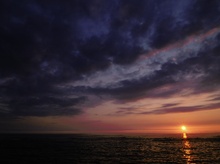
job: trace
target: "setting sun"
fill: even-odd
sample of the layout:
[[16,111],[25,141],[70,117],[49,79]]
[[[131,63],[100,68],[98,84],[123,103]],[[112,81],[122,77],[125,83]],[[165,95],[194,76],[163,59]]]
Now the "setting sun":
[[184,131],[186,131],[186,126],[181,126],[181,129]]

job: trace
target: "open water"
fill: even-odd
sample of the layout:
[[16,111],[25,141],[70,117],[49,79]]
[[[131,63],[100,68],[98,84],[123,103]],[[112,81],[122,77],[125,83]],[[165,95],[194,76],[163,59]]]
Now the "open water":
[[190,164],[194,163],[203,164],[220,164],[220,137],[200,138],[183,139],[179,138],[151,138],[144,136],[112,136],[90,135],[66,135],[26,134],[0,135],[0,136],[0,163],[4,164],[11,163],[29,163],[27,164],[36,163],[42,164],[43,163],[51,164],[55,163],[66,164],[101,163],[114,163],[112,164],[123,163],[136,164],[140,163],[161,164],[159,163],[176,164]]

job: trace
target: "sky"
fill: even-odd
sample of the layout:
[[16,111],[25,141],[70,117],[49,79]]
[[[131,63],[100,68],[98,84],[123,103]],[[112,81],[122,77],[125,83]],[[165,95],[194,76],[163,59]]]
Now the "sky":
[[73,0],[69,1],[53,0],[0,0],[0,7],[0,132],[30,132],[36,133],[40,132],[73,133],[117,133],[121,134],[128,133],[179,133],[181,125],[185,125],[189,133],[211,133],[220,132],[220,0],[96,0]]

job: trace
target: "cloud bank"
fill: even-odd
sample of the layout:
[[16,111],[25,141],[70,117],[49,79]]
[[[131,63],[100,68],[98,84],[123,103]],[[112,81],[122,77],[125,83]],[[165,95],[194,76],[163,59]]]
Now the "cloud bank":
[[214,98],[204,106],[172,107],[176,105],[165,103],[161,106],[165,109],[156,109],[143,112],[141,114],[160,114],[215,109],[220,106],[216,102],[220,96],[212,97],[219,89],[220,73],[220,1],[182,0],[178,1],[170,0],[166,1],[160,0],[137,1],[123,0],[91,1],[87,0],[77,1],[47,1],[23,0],[19,1],[13,0],[8,1],[4,0],[0,3],[1,8],[0,21],[0,53],[1,57],[0,64],[0,116],[45,116],[78,115],[88,108],[110,100],[116,103],[127,103],[150,98],[170,98],[178,95],[182,96],[209,93],[208,99]]

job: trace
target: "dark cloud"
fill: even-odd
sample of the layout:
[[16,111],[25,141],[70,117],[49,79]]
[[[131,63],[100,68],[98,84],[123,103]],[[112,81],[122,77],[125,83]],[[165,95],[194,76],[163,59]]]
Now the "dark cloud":
[[193,106],[187,106],[183,107],[185,106],[170,108],[160,109],[147,112],[140,113],[143,114],[162,114],[175,113],[179,113],[192,112],[204,110],[211,110],[218,109],[220,107],[220,103],[216,103],[214,104],[207,105]]
[[1,101],[2,105],[0,106],[0,110],[3,116],[8,116],[49,116],[74,115],[80,114],[82,113],[82,109],[77,107],[74,107],[85,102],[86,98],[84,97],[73,98],[61,97],[56,97],[48,96],[44,95],[44,96],[33,97],[33,94],[32,97],[10,97],[10,99]]
[[175,83],[175,80],[169,75],[173,75],[172,73],[167,71],[168,70],[162,70],[160,71],[156,71],[155,74],[149,77],[144,77],[140,79],[126,80],[120,81],[119,83],[119,87],[115,88],[90,88],[91,92],[95,94],[104,94],[111,95],[117,99],[120,100],[131,101],[142,98],[146,97],[146,91],[159,87],[163,85]]
[[164,108],[171,107],[179,105],[178,103],[168,103],[170,104],[165,104],[161,107]]
[[214,110],[219,108],[220,107],[220,103],[212,103],[208,105],[185,106],[183,106],[179,103],[180,104],[176,103],[177,104],[165,104],[161,107],[160,108],[149,111],[144,112],[140,112],[139,109],[140,109],[139,107],[135,107],[121,108],[116,113],[115,111],[115,115],[121,115],[138,114],[147,114],[145,115],[152,114],[161,114],[178,113],[186,113],[199,111],[208,110]]
[[220,5],[218,1],[213,1],[210,3],[206,1],[190,1],[192,2],[187,1],[183,2],[183,1],[176,2],[172,1],[165,1],[160,3],[157,7],[157,11],[155,12],[158,16],[155,28],[156,33],[153,38],[152,45],[153,47],[160,48],[170,43],[172,43],[185,37],[196,32],[196,33],[204,31],[219,25],[219,17],[213,14],[220,13],[218,6]]
[[[160,70],[156,71],[152,74],[139,79],[124,80],[119,82],[119,87],[113,88],[98,88],[100,87],[89,89],[92,93],[99,94],[104,94],[111,95],[117,99],[127,101],[132,101],[148,97],[153,97],[157,98],[162,97],[169,97],[181,92],[182,89],[186,89],[181,82],[188,81],[187,76],[192,76],[190,80],[196,79],[197,74],[202,74],[200,78],[196,87],[192,88],[187,88],[193,90],[195,94],[200,94],[198,93],[213,91],[213,89],[219,88],[219,79],[220,65],[219,67],[220,58],[214,53],[215,49],[214,51],[210,51],[204,52],[195,57],[188,58],[177,64],[172,62],[167,62],[162,65]],[[159,92],[154,92],[154,89],[157,89],[159,87],[166,86],[167,85],[173,85],[172,89],[162,90]]]
[[[87,101],[86,94],[109,95],[115,99],[126,101],[131,101],[150,96],[148,93],[154,89],[165,85],[178,83],[175,77],[180,74],[184,77],[187,74],[205,72],[206,76],[202,80],[201,85],[207,86],[210,82],[218,84],[220,68],[219,65],[219,44],[212,49],[204,47],[203,53],[196,56],[189,57],[176,63],[171,61],[154,61],[161,64],[161,69],[153,70],[151,75],[138,78],[133,78],[121,80],[116,87],[95,87],[79,86],[67,91],[56,86],[62,86],[68,83],[73,83],[100,71],[108,70],[112,65],[125,66],[131,66],[144,53],[150,52],[153,49],[161,49],[166,46],[192,35],[198,34],[219,26],[220,5],[219,1],[208,1],[202,0],[196,1],[186,0],[178,1],[148,0],[150,1],[139,0],[135,1],[125,0],[118,1],[112,0],[103,1],[99,0],[80,0],[62,2],[57,0],[52,1],[34,0],[4,0],[0,2],[0,75],[0,104],[1,112],[17,116],[27,116],[34,115],[38,116],[57,115],[74,115],[83,112],[79,105]],[[161,92],[152,96],[157,97],[163,97],[172,95],[178,91],[175,90]]]
[[220,96],[216,96],[218,97],[215,97],[209,100],[210,101],[219,101],[220,100]]

